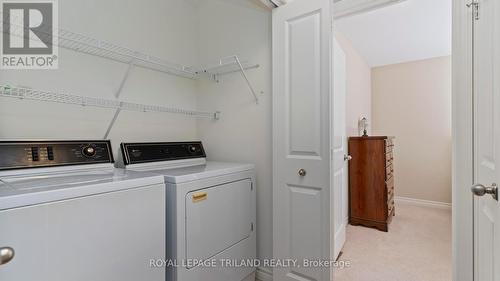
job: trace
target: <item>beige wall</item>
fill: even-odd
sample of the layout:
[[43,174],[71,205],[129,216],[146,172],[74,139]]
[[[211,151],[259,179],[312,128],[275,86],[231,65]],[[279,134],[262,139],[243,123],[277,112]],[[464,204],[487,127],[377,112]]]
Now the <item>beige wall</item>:
[[396,137],[395,155],[396,187],[396,196],[450,203],[451,198],[451,57],[447,56],[419,61],[372,68],[372,101],[373,135],[392,135]]
[[371,69],[364,59],[361,56],[353,47],[349,40],[341,33],[337,31],[335,34],[336,38],[346,55],[346,69],[347,77],[346,86],[347,90],[346,101],[346,118],[347,136],[358,136],[358,121],[360,117],[367,117],[370,122],[372,114],[371,103]]

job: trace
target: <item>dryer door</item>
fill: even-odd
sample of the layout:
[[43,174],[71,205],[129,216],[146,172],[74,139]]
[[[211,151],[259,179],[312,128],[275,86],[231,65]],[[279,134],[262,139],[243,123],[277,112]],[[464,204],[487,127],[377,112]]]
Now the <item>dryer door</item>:
[[252,213],[251,202],[252,204],[252,183],[250,179],[245,179],[187,193],[186,199],[186,243],[187,259],[205,260],[214,256],[219,253],[243,240],[248,238],[253,230]]

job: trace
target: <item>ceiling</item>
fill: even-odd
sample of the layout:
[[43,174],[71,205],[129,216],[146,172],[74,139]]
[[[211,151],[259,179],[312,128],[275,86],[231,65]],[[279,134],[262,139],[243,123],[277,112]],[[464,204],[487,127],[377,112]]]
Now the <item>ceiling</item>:
[[452,0],[408,0],[403,2],[368,12],[340,19],[335,22],[336,28],[350,40],[353,46],[364,58],[371,67],[393,64],[442,56],[451,55],[452,26]]

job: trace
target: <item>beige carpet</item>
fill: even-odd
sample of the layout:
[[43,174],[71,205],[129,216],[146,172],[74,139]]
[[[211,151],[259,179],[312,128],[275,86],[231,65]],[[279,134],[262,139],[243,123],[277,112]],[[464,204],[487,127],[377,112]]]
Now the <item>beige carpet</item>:
[[351,268],[337,269],[335,281],[452,281],[451,223],[451,210],[447,210],[403,204],[398,204],[396,208],[396,215],[389,227],[389,233],[383,232],[369,228],[349,225],[347,231],[347,241],[343,249],[343,253],[339,260],[350,260]]

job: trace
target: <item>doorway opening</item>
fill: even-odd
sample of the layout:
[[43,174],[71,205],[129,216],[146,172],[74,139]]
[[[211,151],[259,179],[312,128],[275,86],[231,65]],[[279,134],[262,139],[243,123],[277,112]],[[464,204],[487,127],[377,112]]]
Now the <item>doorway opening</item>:
[[[350,266],[337,269],[335,273],[336,280],[452,280],[452,228],[451,224],[452,188],[452,73],[451,62],[452,30],[452,0],[405,0],[398,3],[357,14],[343,16],[335,20],[334,90],[345,90],[345,149],[349,170],[342,186],[335,186],[336,197],[336,218],[335,251],[340,260],[349,261]],[[373,144],[359,144],[369,140],[375,142],[378,136],[383,138],[381,149],[385,162],[369,163],[377,159]],[[383,172],[383,188],[378,190],[374,183],[378,180],[377,171],[380,167]],[[380,197],[385,205],[381,207],[375,203]],[[386,219],[386,224],[380,222],[380,217]],[[338,82],[346,87],[338,87]]]

